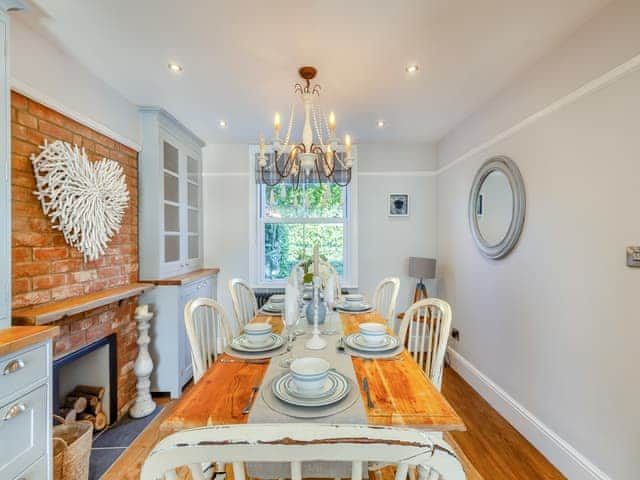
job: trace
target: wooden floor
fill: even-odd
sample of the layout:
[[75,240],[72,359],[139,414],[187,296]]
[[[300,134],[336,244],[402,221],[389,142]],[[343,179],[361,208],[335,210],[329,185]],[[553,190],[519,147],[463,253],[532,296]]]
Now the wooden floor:
[[[443,393],[453,407],[463,419],[467,427],[467,432],[455,432],[445,435],[445,439],[451,443],[458,451],[467,473],[468,480],[553,480],[565,478],[545,458],[458,375],[446,367],[443,382]],[[171,411],[175,403],[164,399],[155,399],[160,403],[165,403],[165,409],[134,442],[102,478],[102,480],[137,480],[142,463],[153,446],[158,440],[158,429],[161,422]],[[385,471],[384,480],[393,479],[389,473]]]

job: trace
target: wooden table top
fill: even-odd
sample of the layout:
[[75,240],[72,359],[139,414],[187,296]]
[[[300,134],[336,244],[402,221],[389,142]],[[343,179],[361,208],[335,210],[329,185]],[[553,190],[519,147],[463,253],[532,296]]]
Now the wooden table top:
[[[400,361],[352,359],[361,394],[366,409],[366,395],[362,389],[361,380],[365,375],[368,379],[371,394],[375,407],[367,410],[368,420],[370,425],[403,426],[435,431],[466,430],[463,421],[425,375],[406,350],[401,353],[405,358]],[[250,394],[252,386],[261,382],[267,369],[268,364],[221,363],[217,361],[202,378],[179,399],[172,413],[163,422],[160,428],[160,438],[183,429],[213,425],[247,423],[248,415],[242,415],[242,410]],[[345,334],[349,334],[357,330],[359,322],[383,322],[376,313],[354,315],[340,313]],[[272,322],[277,333],[282,330],[282,322],[280,317],[258,315],[255,320]],[[291,418],[292,423],[301,421]]]

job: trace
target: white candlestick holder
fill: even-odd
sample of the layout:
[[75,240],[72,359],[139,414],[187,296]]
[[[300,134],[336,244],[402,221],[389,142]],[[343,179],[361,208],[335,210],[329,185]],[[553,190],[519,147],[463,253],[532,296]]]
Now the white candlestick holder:
[[138,335],[137,343],[138,345],[138,355],[135,361],[133,371],[137,378],[137,395],[134,404],[129,411],[131,418],[142,418],[152,413],[155,409],[156,405],[151,396],[150,391],[150,376],[153,370],[153,362],[149,353],[148,346],[150,342],[150,338],[148,333],[150,326],[150,321],[153,317],[153,313],[149,312],[145,314],[143,309],[137,310],[134,316],[137,323]]

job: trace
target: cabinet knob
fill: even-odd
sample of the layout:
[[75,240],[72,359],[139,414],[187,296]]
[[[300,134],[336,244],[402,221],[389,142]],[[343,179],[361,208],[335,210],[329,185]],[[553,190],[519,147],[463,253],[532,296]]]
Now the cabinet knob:
[[3,418],[3,421],[8,421],[16,417],[22,413],[26,410],[26,406],[22,403],[18,403],[20,404],[15,404],[9,408],[9,409]]
[[19,359],[14,359],[7,364],[3,370],[3,375],[8,375],[16,372],[24,368],[25,364],[23,360]]

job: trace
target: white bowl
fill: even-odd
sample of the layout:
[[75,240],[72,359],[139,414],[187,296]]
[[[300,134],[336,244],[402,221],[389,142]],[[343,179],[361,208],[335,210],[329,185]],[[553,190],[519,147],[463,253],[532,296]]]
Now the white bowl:
[[260,345],[266,343],[272,331],[272,326],[270,323],[262,322],[248,323],[244,328],[244,332],[249,343],[256,345]]
[[362,303],[365,297],[361,294],[348,294],[343,296],[346,302],[351,303]]
[[274,294],[269,298],[269,302],[273,304],[282,303],[284,302],[285,298],[286,297],[282,294]]
[[382,344],[387,333],[387,329],[386,325],[381,323],[366,322],[359,325],[359,330],[365,342],[370,345],[374,346]]
[[303,357],[295,360],[291,363],[290,369],[297,389],[303,392],[307,392],[320,391],[325,383],[327,378],[330,367],[330,363],[323,359],[314,357]]

